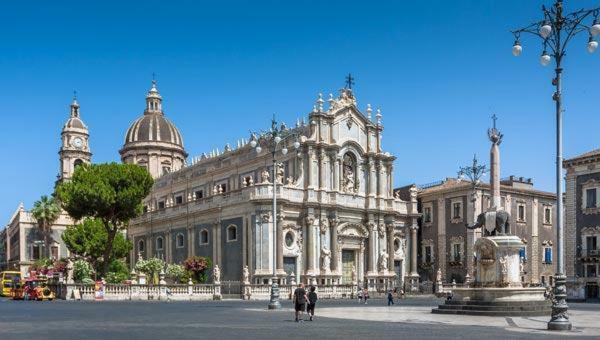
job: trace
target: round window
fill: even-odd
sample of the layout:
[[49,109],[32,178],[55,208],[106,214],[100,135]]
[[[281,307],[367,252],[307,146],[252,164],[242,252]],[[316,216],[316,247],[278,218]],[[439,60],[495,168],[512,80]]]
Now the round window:
[[400,247],[400,241],[399,239],[395,239],[394,242],[394,247],[395,251],[398,251]]
[[289,247],[291,247],[293,244],[294,240],[294,236],[292,232],[288,232],[285,237],[285,244]]

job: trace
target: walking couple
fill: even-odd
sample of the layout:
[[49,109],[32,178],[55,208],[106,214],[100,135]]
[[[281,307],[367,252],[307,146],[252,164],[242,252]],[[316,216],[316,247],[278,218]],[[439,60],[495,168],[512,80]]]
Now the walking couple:
[[309,316],[309,320],[313,321],[315,307],[317,299],[317,293],[315,292],[316,288],[313,286],[310,287],[310,292],[307,293],[304,287],[304,283],[300,283],[299,287],[294,290],[293,298],[295,309],[295,322],[303,322],[303,313],[306,308],[306,311]]

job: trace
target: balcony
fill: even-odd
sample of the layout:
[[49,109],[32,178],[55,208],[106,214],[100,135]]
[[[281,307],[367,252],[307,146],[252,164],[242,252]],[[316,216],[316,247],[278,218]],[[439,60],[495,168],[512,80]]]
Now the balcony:
[[600,260],[600,249],[582,249],[581,252],[581,256],[579,257],[582,262],[599,262]]

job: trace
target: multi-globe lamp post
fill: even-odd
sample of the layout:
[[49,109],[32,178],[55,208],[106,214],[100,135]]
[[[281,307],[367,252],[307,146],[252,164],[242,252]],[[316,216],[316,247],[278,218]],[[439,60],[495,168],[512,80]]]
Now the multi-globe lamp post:
[[[588,33],[587,51],[592,54],[599,47],[596,38],[600,33],[600,23],[598,19],[600,12],[600,7],[592,9],[583,9],[567,14],[563,14],[563,0],[556,0],[551,8],[542,7],[543,17],[541,21],[535,22],[525,27],[511,31],[516,39],[512,49],[513,56],[520,56],[523,51],[520,38],[523,33],[535,36],[541,39],[543,44],[543,51],[540,58],[540,63],[544,66],[548,66],[554,58],[555,66],[555,76],[552,81],[555,91],[552,97],[555,102],[556,126],[556,180],[557,210],[557,271],[554,281],[554,296],[551,319],[547,324],[548,330],[571,330],[572,326],[567,315],[568,307],[566,301],[566,280],[563,257],[564,251],[563,202],[562,139],[562,94],[561,89],[562,61],[566,54],[566,47],[573,37],[581,33]],[[586,24],[589,20],[592,23]]]
[[279,127],[274,115],[273,117],[270,130],[259,134],[253,133],[251,135],[250,146],[255,149],[256,153],[260,154],[262,150],[261,144],[266,146],[272,154],[272,176],[273,188],[272,207],[273,229],[273,261],[272,263],[273,275],[271,287],[270,298],[268,305],[268,309],[280,309],[281,305],[279,299],[279,288],[277,282],[277,274],[276,270],[277,256],[276,252],[278,239],[277,220],[277,169],[279,165],[276,158],[278,150],[283,156],[287,155],[288,151],[287,145],[289,140],[293,139],[295,141],[292,144],[295,150],[298,150],[300,146],[299,137],[299,132],[293,129],[289,129],[283,124]]
[[481,182],[481,178],[485,176],[488,170],[485,164],[479,165],[475,154],[471,166],[459,167],[458,176],[459,181],[466,180],[468,179],[471,184],[472,190],[471,199],[472,203],[476,201],[476,188]]

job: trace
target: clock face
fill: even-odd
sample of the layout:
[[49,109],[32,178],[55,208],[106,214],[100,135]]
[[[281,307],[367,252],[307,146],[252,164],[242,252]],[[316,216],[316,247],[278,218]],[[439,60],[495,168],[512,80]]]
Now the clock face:
[[83,146],[83,140],[81,138],[77,137],[73,139],[71,144],[76,148],[81,149]]

